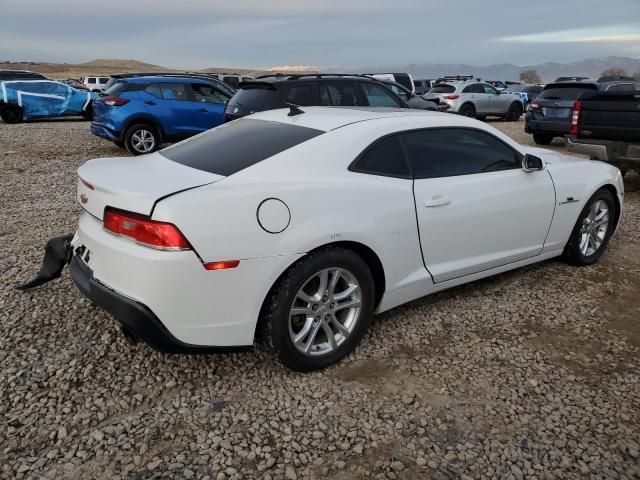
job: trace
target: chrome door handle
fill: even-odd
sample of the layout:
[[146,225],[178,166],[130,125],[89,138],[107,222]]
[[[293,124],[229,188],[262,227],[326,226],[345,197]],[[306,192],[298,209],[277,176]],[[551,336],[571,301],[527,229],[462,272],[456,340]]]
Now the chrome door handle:
[[451,203],[451,198],[448,197],[443,195],[434,195],[431,199],[424,202],[424,206],[427,207],[434,207],[447,205]]

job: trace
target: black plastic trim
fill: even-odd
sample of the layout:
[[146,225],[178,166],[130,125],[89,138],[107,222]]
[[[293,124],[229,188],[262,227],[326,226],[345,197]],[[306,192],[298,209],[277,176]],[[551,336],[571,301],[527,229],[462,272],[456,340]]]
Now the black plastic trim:
[[75,255],[69,263],[69,271],[79,290],[96,305],[105,310],[138,339],[143,341],[155,350],[165,353],[227,353],[248,351],[252,350],[253,346],[205,346],[189,344],[181,341],[174,337],[151,310],[143,304],[117,293],[94,279],[92,269]]

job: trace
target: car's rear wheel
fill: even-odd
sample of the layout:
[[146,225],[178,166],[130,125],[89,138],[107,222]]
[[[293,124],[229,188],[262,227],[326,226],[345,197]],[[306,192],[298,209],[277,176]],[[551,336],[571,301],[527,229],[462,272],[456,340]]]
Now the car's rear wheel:
[[128,151],[134,155],[139,155],[151,153],[159,148],[159,136],[155,128],[147,124],[135,124],[127,129],[125,136],[125,145]]
[[23,110],[18,106],[12,105],[8,105],[0,110],[0,117],[5,123],[10,124],[20,123],[23,119]]
[[604,188],[599,190],[589,199],[577,220],[568,243],[565,248],[564,257],[570,263],[583,266],[595,263],[602,255],[615,228],[616,208],[614,197],[610,191]]
[[282,362],[291,369],[299,371],[309,371],[323,368],[336,362],[351,352],[367,330],[374,307],[374,284],[372,274],[364,261],[354,251],[341,247],[329,247],[311,253],[292,266],[277,283],[265,305],[264,324],[266,331],[266,339],[277,352]]
[[463,116],[475,118],[476,116],[476,112],[475,107],[471,104],[468,103],[461,106],[458,113]]
[[533,139],[536,144],[541,145],[549,145],[552,141],[554,137],[552,135],[542,134],[538,134],[534,133],[533,135]]
[[518,121],[521,116],[522,116],[523,112],[523,107],[521,103],[519,102],[513,102],[509,108],[509,109],[505,118],[508,121]]

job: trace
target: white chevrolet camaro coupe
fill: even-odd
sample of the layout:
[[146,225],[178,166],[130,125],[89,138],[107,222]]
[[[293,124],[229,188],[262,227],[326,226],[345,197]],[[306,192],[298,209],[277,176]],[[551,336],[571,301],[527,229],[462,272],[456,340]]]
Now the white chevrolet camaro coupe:
[[216,352],[249,349],[259,331],[288,367],[303,371],[326,367],[350,353],[366,332],[371,316],[440,290],[561,255],[572,264],[589,265],[601,256],[620,219],[623,203],[623,184],[620,172],[610,165],[520,145],[487,124],[459,116],[434,112],[310,107],[262,112],[224,125],[153,154],[135,158],[106,158],[89,161],[78,169],[78,199],[84,211],[75,234],[50,240],[40,276],[21,288],[30,288],[58,276],[66,262],[81,293],[116,317],[129,340],[141,340],[164,352]]

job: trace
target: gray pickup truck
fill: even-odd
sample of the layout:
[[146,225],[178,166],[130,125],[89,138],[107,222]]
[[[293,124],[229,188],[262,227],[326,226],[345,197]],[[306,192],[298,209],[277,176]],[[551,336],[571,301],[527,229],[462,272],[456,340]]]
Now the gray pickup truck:
[[618,91],[595,93],[578,99],[574,104],[572,112],[570,134],[566,136],[566,146],[569,151],[588,155],[593,159],[604,161],[614,164],[624,173],[628,170],[635,170],[640,173],[640,83],[633,85],[633,88]]

